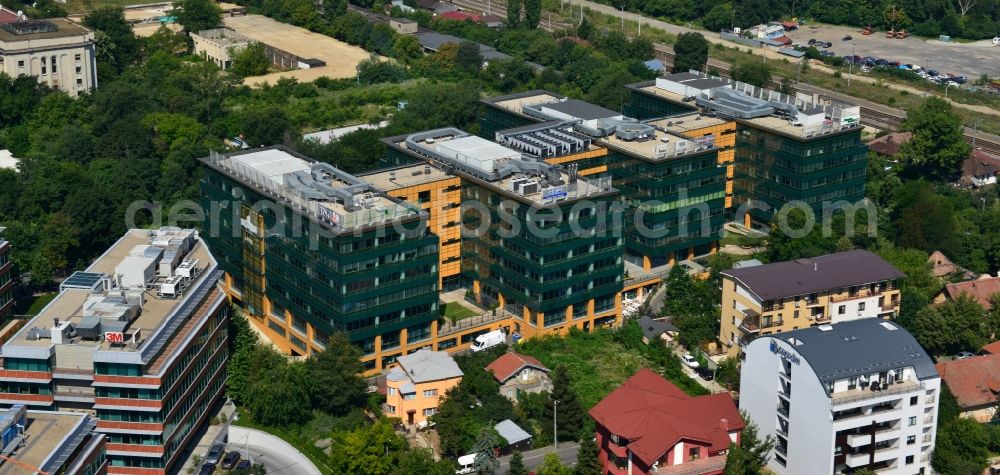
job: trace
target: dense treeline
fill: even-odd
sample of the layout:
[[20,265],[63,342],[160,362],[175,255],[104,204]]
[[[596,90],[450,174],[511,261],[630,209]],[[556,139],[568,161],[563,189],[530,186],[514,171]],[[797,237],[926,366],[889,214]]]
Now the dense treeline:
[[686,0],[599,0],[603,3],[678,22],[699,22],[707,29],[714,31],[735,27],[747,27],[770,21],[798,18],[861,27],[870,25],[881,29],[904,28],[918,35],[935,36],[942,34],[973,39],[992,38],[1000,29],[1000,4],[995,0],[838,0],[828,1],[808,0],[787,2],[772,0],[712,0],[701,2]]

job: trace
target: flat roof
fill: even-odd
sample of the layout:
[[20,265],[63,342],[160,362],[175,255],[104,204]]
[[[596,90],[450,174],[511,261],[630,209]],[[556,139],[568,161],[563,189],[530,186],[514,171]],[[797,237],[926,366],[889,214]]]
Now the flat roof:
[[585,120],[589,120],[620,116],[623,115],[621,113],[577,99],[567,99],[545,104],[545,107]]
[[687,137],[690,132],[704,128],[717,126],[732,122],[721,118],[709,116],[698,112],[692,112],[681,115],[677,115],[655,120],[647,121],[646,123],[665,130],[671,133]]
[[375,187],[385,191],[390,191],[439,181],[455,177],[434,166],[424,163],[392,168],[359,175],[363,179]]
[[[0,27],[0,41],[12,43],[26,41],[45,39],[68,38],[78,36],[93,35],[92,31],[83,26],[64,18],[52,18],[43,20],[32,20],[35,21],[42,21],[50,23],[56,27],[56,31],[49,31],[36,33],[22,34],[15,34],[3,27]],[[5,25],[9,26],[14,23]]]
[[[90,289],[74,288],[62,291],[37,315],[30,320],[12,339],[3,345],[5,352],[12,347],[46,348],[54,345],[50,338],[27,339],[31,328],[50,329],[55,319],[77,325],[84,319],[84,306],[89,298],[101,295],[95,294]],[[129,333],[140,329],[145,343],[166,320],[191,297],[192,292],[185,292],[182,298],[161,298],[156,295],[157,284],[144,290],[141,312],[126,328]],[[153,231],[141,229],[134,229],[129,231],[86,269],[87,273],[102,273],[114,277],[117,267],[137,246],[150,244]],[[199,268],[205,269],[188,285],[189,290],[199,288],[203,285],[214,285],[214,282],[206,282],[211,270],[216,267],[216,261],[202,239],[198,238],[183,259],[197,259]],[[103,339],[91,340],[77,338],[61,346],[88,347],[103,351],[139,351],[136,347],[112,345]],[[74,364],[76,361],[57,361],[57,363]],[[114,288],[111,294],[120,289]]]
[[223,45],[235,45],[248,43],[254,40],[240,34],[234,30],[229,28],[213,28],[215,29],[203,30],[193,34],[193,36],[197,36],[214,42]]
[[624,140],[613,134],[595,139],[595,143],[619,149],[638,157],[654,161],[665,160],[697,153],[703,153],[714,149],[714,138],[695,141],[679,135],[658,130],[654,130],[652,138],[644,140]]
[[876,318],[866,318],[829,325],[816,326],[761,337],[781,340],[788,344],[807,361],[821,382],[835,381],[885,371],[913,367],[918,381],[938,377],[938,373],[931,359],[912,335],[895,323]]
[[[25,430],[26,439],[22,448],[15,453],[12,458],[23,464],[39,468],[61,446],[63,442],[88,416],[83,413],[28,411],[27,416],[27,424]],[[0,462],[0,475],[11,474],[23,474],[27,471],[22,467],[10,462]]]
[[523,107],[527,105],[536,105],[554,102],[564,98],[564,96],[544,90],[532,90],[518,93],[482,99],[484,103],[490,104],[519,114],[523,114]]
[[866,250],[852,250],[810,258],[806,258],[723,271],[722,275],[736,279],[749,290],[763,300],[771,300],[872,283],[902,278],[905,274],[878,256]]
[[282,146],[273,146],[228,154],[220,154],[213,152],[202,160],[237,181],[256,187],[263,195],[276,195],[289,200],[306,209],[308,217],[336,231],[381,224],[391,220],[420,216],[420,211],[397,200],[372,190],[365,181],[329,165],[298,154]]

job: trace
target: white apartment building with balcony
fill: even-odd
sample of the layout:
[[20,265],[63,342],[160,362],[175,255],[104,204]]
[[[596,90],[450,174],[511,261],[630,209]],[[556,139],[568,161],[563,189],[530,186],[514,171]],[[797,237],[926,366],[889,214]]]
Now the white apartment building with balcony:
[[740,408],[759,426],[761,437],[773,435],[776,442],[767,467],[778,475],[847,474],[866,467],[880,474],[907,475],[931,473],[930,458],[935,444],[940,378],[931,360],[912,335],[892,322],[875,319],[863,319],[830,325],[824,325],[760,337],[747,344],[742,368]]

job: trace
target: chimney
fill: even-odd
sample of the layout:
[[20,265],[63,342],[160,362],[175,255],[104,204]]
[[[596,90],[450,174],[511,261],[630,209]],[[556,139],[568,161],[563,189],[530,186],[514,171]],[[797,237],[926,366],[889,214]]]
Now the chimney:
[[727,432],[729,432],[729,427],[728,420],[725,418],[721,418],[720,421],[720,428]]

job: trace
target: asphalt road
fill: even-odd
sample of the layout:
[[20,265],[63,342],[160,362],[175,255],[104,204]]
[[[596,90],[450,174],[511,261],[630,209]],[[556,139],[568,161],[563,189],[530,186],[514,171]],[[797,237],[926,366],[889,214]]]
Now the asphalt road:
[[302,472],[296,470],[297,466],[295,460],[285,455],[283,451],[277,448],[248,445],[240,445],[234,442],[227,445],[227,451],[235,450],[240,452],[243,458],[249,458],[252,462],[264,465],[268,474],[294,475]]
[[[909,64],[913,64],[942,72],[968,76],[972,81],[984,73],[992,77],[1000,76],[1000,47],[993,46],[991,39],[969,43],[948,43],[914,37],[903,39],[889,39],[885,37],[885,31],[878,31],[868,36],[862,35],[856,28],[828,25],[805,25],[797,30],[791,31],[787,35],[793,42],[805,45],[811,39],[833,43],[830,50],[835,52],[837,56],[856,55],[864,57],[869,56]],[[851,41],[842,41],[846,35],[853,36]]]
[[[569,466],[576,465],[577,455],[580,444],[573,442],[571,443],[560,443],[557,450],[550,446],[528,451],[522,453],[525,467],[530,471],[535,470],[543,461],[545,456],[549,453],[555,451],[559,456],[563,464]],[[509,456],[501,457],[500,473],[506,474],[509,470]]]

